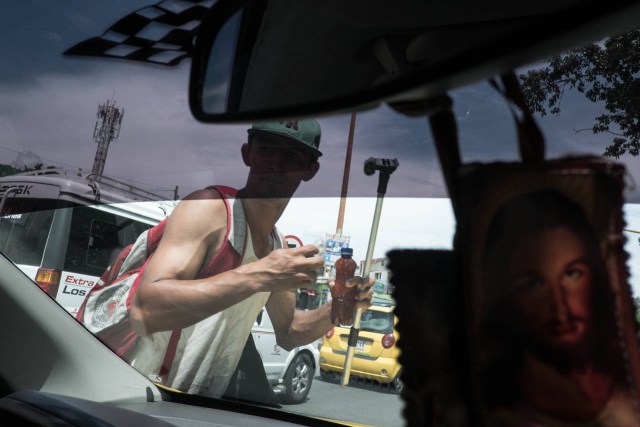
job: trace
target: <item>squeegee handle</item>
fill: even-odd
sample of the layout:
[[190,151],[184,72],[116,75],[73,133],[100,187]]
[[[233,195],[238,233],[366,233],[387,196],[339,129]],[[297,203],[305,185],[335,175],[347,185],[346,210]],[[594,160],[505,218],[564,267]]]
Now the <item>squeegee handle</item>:
[[[356,309],[353,324],[350,331],[347,352],[343,369],[343,373],[341,382],[341,386],[344,387],[348,385],[349,381],[352,362],[359,333],[362,313],[362,309]],[[372,258],[375,246],[378,228],[380,220],[383,201],[384,197],[384,193],[379,193],[377,199],[367,252],[365,263],[360,277],[365,278],[369,277]]]

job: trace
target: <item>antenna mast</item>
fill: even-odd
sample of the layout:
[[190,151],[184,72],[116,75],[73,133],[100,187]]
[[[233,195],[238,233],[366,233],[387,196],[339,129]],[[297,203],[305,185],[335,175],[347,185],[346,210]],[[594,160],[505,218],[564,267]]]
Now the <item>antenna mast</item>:
[[102,176],[106,160],[108,150],[110,143],[118,140],[121,124],[124,113],[124,108],[118,108],[115,101],[112,99],[103,104],[99,104],[96,124],[94,129],[93,138],[98,145],[92,170],[98,177]]

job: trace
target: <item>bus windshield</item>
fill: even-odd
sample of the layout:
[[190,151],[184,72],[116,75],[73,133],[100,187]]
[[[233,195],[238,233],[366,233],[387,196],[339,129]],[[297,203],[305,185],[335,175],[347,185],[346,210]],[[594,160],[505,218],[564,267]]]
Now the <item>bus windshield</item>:
[[58,205],[58,200],[14,198],[5,201],[0,216],[0,250],[16,264],[24,264],[37,265],[41,263],[55,209]]

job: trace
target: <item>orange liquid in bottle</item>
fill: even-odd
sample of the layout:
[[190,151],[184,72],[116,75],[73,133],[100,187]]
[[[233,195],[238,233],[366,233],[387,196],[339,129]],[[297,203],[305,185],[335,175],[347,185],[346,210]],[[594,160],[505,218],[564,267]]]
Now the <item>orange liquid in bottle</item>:
[[357,266],[356,262],[352,259],[352,248],[343,248],[341,252],[341,258],[336,261],[335,266],[335,283],[331,290],[332,297],[331,316],[332,323],[347,326],[352,325],[355,306],[355,301],[358,290],[357,286],[347,287],[346,283],[348,279],[354,276]]

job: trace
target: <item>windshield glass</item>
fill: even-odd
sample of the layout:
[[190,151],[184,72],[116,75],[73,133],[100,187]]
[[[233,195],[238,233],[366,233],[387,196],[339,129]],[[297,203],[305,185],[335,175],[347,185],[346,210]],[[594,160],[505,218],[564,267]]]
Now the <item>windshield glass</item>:
[[[56,272],[46,288],[59,304],[105,341],[103,331],[123,319],[145,319],[135,326],[139,339],[108,345],[142,374],[163,386],[211,398],[239,400],[320,418],[389,427],[404,425],[399,338],[381,343],[395,355],[386,360],[371,353],[378,343],[370,338],[352,341],[356,354],[348,387],[339,384],[349,339],[346,335],[330,342],[332,290],[338,280],[335,266],[343,248],[352,248],[356,277],[364,272],[376,207],[381,169],[365,174],[367,159],[397,160],[398,166],[389,176],[369,265],[373,298],[390,302],[394,290],[386,254],[395,248],[452,250],[457,223],[427,118],[405,116],[386,106],[365,111],[316,118],[314,123],[292,118],[265,124],[210,125],[197,122],[189,112],[187,92],[190,59],[182,59],[181,44],[167,36],[172,30],[191,31],[199,22],[183,17],[172,22],[191,2],[172,1],[155,8],[146,0],[42,2],[11,2],[0,16],[3,58],[0,73],[0,167],[13,173],[64,170],[82,180],[82,190],[72,190],[75,197],[88,197],[87,206],[64,210],[60,204],[7,200],[0,217],[0,251],[35,281],[40,267]],[[553,103],[545,97],[556,93],[549,81],[567,79],[565,75],[535,75],[551,63],[541,62],[516,71],[531,78],[526,90],[547,143],[546,157],[613,154],[626,168],[627,182],[639,182],[638,142],[628,131],[637,132],[637,109],[611,110],[614,100],[636,98],[638,69],[624,70],[627,85],[610,93],[589,92],[587,86],[561,87]],[[463,163],[519,161],[517,130],[509,103],[489,82],[480,82],[451,91]],[[640,292],[640,189],[630,184],[624,189],[625,244],[632,296]],[[150,215],[131,208],[109,211],[92,206],[113,204],[103,175],[124,183],[131,202],[141,200],[133,186],[166,201],[184,201],[161,214]],[[360,330],[387,335],[394,333],[394,314],[365,309]],[[306,270],[278,280],[260,261],[268,260],[287,272],[288,261],[279,248],[293,249]],[[436,317],[426,308],[412,327],[432,337],[441,336]],[[317,323],[303,333],[291,333],[295,315]],[[423,273],[409,281],[412,288],[427,289],[436,278]],[[406,341],[411,353],[432,359],[422,344]],[[125,287],[108,287],[109,293],[91,293],[108,279]],[[62,55],[79,45],[93,54]],[[208,305],[193,305],[185,287]],[[590,83],[597,86],[611,77],[605,73]],[[243,289],[220,298],[221,288]],[[133,301],[147,301],[151,316]],[[141,284],[137,295],[129,294],[133,283]],[[619,51],[622,64],[633,51]],[[243,281],[227,273],[239,269]],[[149,270],[139,270],[150,256]],[[141,52],[144,45],[158,50]],[[136,20],[119,21],[133,14]],[[345,162],[351,141],[350,162]],[[42,184],[52,177],[41,175]]]
[[363,314],[361,326],[361,330],[364,331],[385,334],[393,332],[393,314],[372,310],[368,310]]

